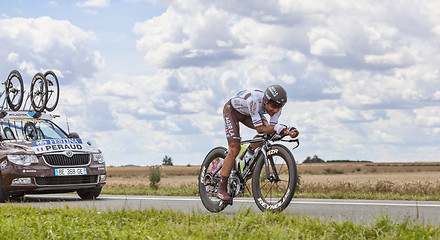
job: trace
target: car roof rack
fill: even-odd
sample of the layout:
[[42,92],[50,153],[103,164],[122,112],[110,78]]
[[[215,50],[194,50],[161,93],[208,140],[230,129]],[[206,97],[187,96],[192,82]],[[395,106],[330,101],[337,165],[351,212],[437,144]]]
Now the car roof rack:
[[15,111],[1,110],[0,113],[0,120],[20,119],[25,119],[34,120],[38,119],[51,120],[54,118],[59,117],[58,115],[54,115],[45,113],[45,112],[25,111]]

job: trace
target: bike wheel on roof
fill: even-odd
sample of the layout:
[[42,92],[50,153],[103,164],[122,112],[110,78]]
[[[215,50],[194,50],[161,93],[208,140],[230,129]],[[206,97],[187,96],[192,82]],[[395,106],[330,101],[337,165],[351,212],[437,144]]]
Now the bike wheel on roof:
[[37,73],[33,78],[31,83],[30,92],[30,96],[31,104],[34,110],[38,112],[42,112],[45,108],[48,100],[48,87],[47,82],[43,74],[41,73]]
[[22,77],[20,73],[16,70],[12,70],[14,71],[11,71],[5,83],[5,87],[6,99],[9,106],[11,110],[15,111],[19,110],[22,104],[23,100],[24,89]]
[[47,111],[52,112],[57,106],[59,98],[59,84],[58,79],[54,72],[49,70],[44,75],[45,78],[47,82],[48,90],[48,98],[47,103],[45,108]]

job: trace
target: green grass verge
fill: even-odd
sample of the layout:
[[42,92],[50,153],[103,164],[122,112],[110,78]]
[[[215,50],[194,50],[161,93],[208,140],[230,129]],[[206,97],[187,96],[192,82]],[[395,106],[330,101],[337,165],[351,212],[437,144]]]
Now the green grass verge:
[[419,194],[405,193],[383,192],[371,192],[367,191],[363,192],[362,191],[358,192],[333,191],[332,191],[327,193],[313,192],[305,192],[295,193],[294,198],[306,198],[329,199],[352,199],[375,200],[401,200],[424,201],[440,201],[440,192],[435,193],[425,194],[417,193]]
[[178,211],[149,209],[143,210],[111,210],[103,211],[95,209],[74,208],[66,207],[45,208],[10,206],[0,206],[0,239],[7,239],[440,239],[440,227],[421,223],[417,223],[407,220],[396,222],[385,216],[380,217],[377,221],[370,224],[356,224],[349,221],[338,222],[301,216],[290,216],[286,214],[258,213],[253,213],[248,210],[238,212],[233,215],[196,213],[186,214]]

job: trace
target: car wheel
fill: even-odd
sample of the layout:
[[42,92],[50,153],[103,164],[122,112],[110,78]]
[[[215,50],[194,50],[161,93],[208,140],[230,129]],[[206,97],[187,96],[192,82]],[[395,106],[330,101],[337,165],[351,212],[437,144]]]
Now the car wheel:
[[77,194],[78,194],[80,198],[85,199],[95,199],[100,195],[102,188],[103,187],[98,187],[100,188],[86,189],[77,190]]
[[0,202],[4,202],[8,200],[9,198],[9,194],[3,190],[2,186],[1,175],[0,178]]
[[10,198],[11,197],[12,198],[19,199],[23,199],[25,195],[25,193],[17,193],[15,194],[11,194]]

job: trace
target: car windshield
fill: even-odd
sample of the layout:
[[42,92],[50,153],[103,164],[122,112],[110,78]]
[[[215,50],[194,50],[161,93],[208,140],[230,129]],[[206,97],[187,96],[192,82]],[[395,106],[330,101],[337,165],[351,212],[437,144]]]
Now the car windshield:
[[63,131],[57,126],[53,122],[46,120],[42,120],[19,119],[15,120],[6,120],[0,122],[0,134],[1,140],[17,140],[34,141],[40,139],[50,139],[69,138],[64,131]]

